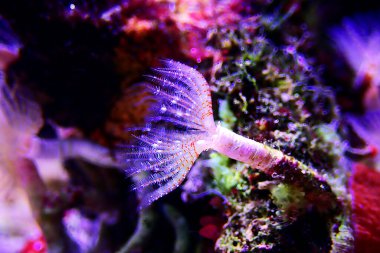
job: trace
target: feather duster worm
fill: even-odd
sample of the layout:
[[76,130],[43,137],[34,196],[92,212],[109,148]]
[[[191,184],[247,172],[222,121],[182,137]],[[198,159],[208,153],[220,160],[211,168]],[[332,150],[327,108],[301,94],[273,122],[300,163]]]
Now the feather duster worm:
[[345,58],[354,71],[356,76],[355,83],[356,87],[364,91],[362,101],[365,111],[364,115],[351,114],[346,117],[348,121],[361,138],[369,145],[367,149],[361,150],[351,149],[354,153],[376,155],[376,150],[379,150],[380,144],[380,135],[377,133],[380,126],[380,37],[380,26],[378,20],[378,13],[376,14],[359,15],[351,19],[345,19],[341,27],[338,27],[332,30],[332,37],[336,44],[337,48]]
[[17,158],[26,156],[31,146],[31,137],[37,133],[42,124],[42,119],[38,105],[22,96],[18,93],[12,91],[6,84],[4,80],[4,76],[2,72],[0,72],[0,127],[1,131],[0,138],[0,147],[1,145],[0,157],[2,166],[6,167],[8,171],[11,169],[13,163]]
[[380,95],[379,91],[380,81],[380,28],[377,15],[372,15],[360,15],[353,18],[344,20],[342,26],[334,29],[331,31],[332,38],[335,42],[337,49],[344,57],[355,73],[355,78],[354,82],[355,88],[364,90],[363,99],[363,104],[366,109],[374,110],[380,108]]
[[346,59],[356,74],[356,84],[360,84],[363,79],[368,78],[376,85],[380,85],[380,27],[378,22],[378,18],[363,15],[357,17],[354,19],[345,19],[341,27],[332,30],[332,37],[335,42],[338,49]]
[[134,175],[136,184],[133,189],[138,190],[142,193],[140,207],[146,207],[156,200],[172,191],[182,183],[194,162],[201,152],[210,149],[217,151],[231,158],[248,164],[269,174],[286,174],[286,168],[293,169],[293,174],[303,178],[305,183],[318,181],[318,188],[330,189],[325,182],[323,178],[314,171],[293,158],[285,155],[281,152],[270,147],[232,132],[219,124],[215,124],[213,118],[211,98],[208,84],[202,75],[193,68],[172,60],[163,60],[164,68],[154,68],[154,75],[147,76],[151,82],[148,86],[157,98],[157,104],[152,110],[152,116],[147,119],[147,127],[132,129],[139,132],[135,135],[137,142],[133,145],[127,146],[121,156],[129,167],[125,170],[128,175]]

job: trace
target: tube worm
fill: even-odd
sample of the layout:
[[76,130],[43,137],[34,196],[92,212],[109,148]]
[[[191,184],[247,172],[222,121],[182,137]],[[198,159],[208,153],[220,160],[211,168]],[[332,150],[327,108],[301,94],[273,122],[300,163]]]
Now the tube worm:
[[357,88],[362,87],[366,88],[363,104],[368,109],[378,109],[380,105],[380,96],[379,92],[380,78],[380,28],[378,20],[378,13],[376,14],[358,15],[353,18],[344,20],[341,26],[332,29],[331,36],[336,45],[337,50],[341,53],[355,73],[355,79],[354,83]]
[[60,208],[55,208],[51,211],[51,204],[56,201],[50,201],[49,190],[41,176],[39,169],[36,166],[34,160],[41,158],[56,159],[61,159],[73,157],[79,157],[99,165],[108,166],[117,166],[108,149],[84,140],[47,140],[41,139],[36,136],[43,123],[39,105],[24,96],[20,90],[12,89],[5,83],[3,72],[0,70],[0,177],[9,188],[16,186],[22,188],[28,200],[33,216],[36,220],[44,234],[50,252],[80,252],[77,244],[69,237],[63,224],[61,221],[63,213]]
[[2,162],[3,166],[10,166],[18,157],[22,157],[32,159],[57,159],[80,158],[100,166],[108,166],[121,167],[113,157],[109,149],[83,139],[70,139],[58,140],[42,139],[36,136],[43,122],[40,110],[38,105],[32,101],[20,95],[20,93],[12,92],[5,83],[0,71],[0,128],[1,126],[0,141],[1,146],[0,155],[0,159],[4,159]]
[[380,48],[380,28],[377,16],[365,15],[360,15],[350,19],[344,19],[342,25],[332,30],[332,37],[336,44],[337,48],[342,54],[356,73],[358,79],[369,78],[377,85],[380,85],[380,56],[379,52]]
[[356,88],[361,88],[364,92],[361,99],[365,110],[365,114],[347,114],[346,118],[356,132],[368,145],[366,148],[360,149],[351,147],[347,147],[347,152],[364,157],[369,156],[376,156],[380,147],[380,136],[378,132],[380,125],[380,30],[380,26],[378,20],[379,13],[368,13],[354,16],[353,18],[343,20],[342,25],[333,29],[331,34],[332,38],[335,42],[337,49],[347,61],[355,73],[355,83]]
[[39,105],[27,97],[23,90],[20,89],[16,83],[12,88],[6,84],[4,70],[10,62],[17,58],[19,46],[9,30],[4,29],[4,24],[0,18],[0,178],[9,186],[13,186],[17,185],[23,189],[30,205],[32,213],[34,217],[44,233],[49,248],[49,252],[78,252],[78,247],[67,234],[64,226],[61,221],[63,212],[58,208],[51,211],[51,201],[49,204],[49,191],[34,162],[35,159],[42,158],[50,158],[55,159],[73,157],[85,157],[86,160],[94,161],[98,164],[116,165],[107,149],[84,140],[70,140],[58,141],[44,140],[37,137],[38,132],[43,124],[43,120]]
[[37,133],[42,124],[42,119],[38,105],[14,90],[12,90],[6,85],[0,70],[0,164],[1,168],[0,173],[2,177],[12,184],[16,184],[23,189],[30,205],[32,213],[34,217],[44,233],[49,248],[49,252],[68,252],[71,248],[76,249],[76,246],[66,234],[65,229],[59,221],[61,215],[54,212],[46,213],[46,202],[48,194],[47,187],[40,176],[39,172],[32,159],[27,158],[27,154],[31,146],[31,140]]
[[0,127],[1,131],[0,136],[0,159],[2,167],[8,172],[12,174],[14,163],[19,157],[24,157],[29,149],[31,141],[31,136],[34,136],[38,131],[42,124],[42,120],[38,105],[31,101],[22,97],[19,93],[13,92],[10,89],[5,83],[3,74],[0,70]]
[[110,149],[84,139],[77,139],[73,138],[69,139],[42,139],[35,136],[31,138],[30,147],[28,151],[25,156],[34,159],[60,159],[79,158],[91,163],[99,166],[110,167],[121,167],[121,165],[112,155]]
[[6,84],[5,77],[5,70],[10,63],[18,58],[19,49],[23,46],[19,42],[16,36],[12,31],[8,23],[0,17],[0,147],[0,161],[3,167],[7,168],[6,170],[11,173],[14,170],[10,168],[18,157],[22,157],[34,160],[39,158],[48,159],[65,159],[78,157],[100,166],[110,166],[119,167],[115,159],[114,160],[109,149],[88,141],[80,139],[66,139],[52,140],[42,139],[36,136],[43,123],[43,121],[39,105],[27,97],[23,91],[17,89],[17,83],[12,89]]
[[380,127],[380,110],[375,110],[371,111],[367,111],[364,115],[359,115],[349,114],[346,118],[358,135],[367,143],[367,147],[363,149],[357,149],[350,147],[347,149],[352,153],[357,155],[366,156],[373,156],[379,159],[378,152],[380,149],[380,135],[379,131]]
[[146,207],[156,200],[172,191],[182,183],[191,167],[201,152],[210,149],[217,151],[231,158],[248,164],[270,175],[281,175],[285,181],[293,182],[299,179],[310,186],[327,190],[331,189],[322,177],[317,172],[298,161],[294,158],[286,155],[279,151],[256,141],[239,135],[223,127],[219,124],[214,124],[210,91],[208,83],[200,73],[194,69],[181,63],[171,60],[162,60],[164,67],[153,69],[154,75],[146,76],[151,82],[147,87],[156,95],[157,105],[152,108],[152,116],[147,119],[148,124],[145,128],[135,129],[137,141],[135,145],[127,146],[121,156],[128,166],[126,170],[127,174],[136,176],[134,190],[140,190],[141,201],[140,208]]
[[0,17],[0,70],[4,70],[10,62],[11,62],[17,58],[19,51],[20,45],[15,35],[12,31],[7,22]]

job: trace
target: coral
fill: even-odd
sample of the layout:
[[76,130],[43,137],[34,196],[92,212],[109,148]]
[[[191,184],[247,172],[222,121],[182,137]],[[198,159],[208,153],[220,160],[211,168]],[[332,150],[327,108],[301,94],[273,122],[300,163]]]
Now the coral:
[[[352,248],[352,233],[349,226],[350,197],[347,192],[346,185],[348,175],[340,158],[343,154],[342,141],[332,123],[339,115],[332,93],[321,86],[321,82],[310,64],[311,61],[295,50],[275,48],[267,38],[255,35],[257,31],[243,21],[240,26],[215,31],[213,40],[215,47],[224,47],[224,60],[215,75],[215,88],[220,99],[228,101],[232,112],[238,120],[230,127],[241,134],[265,143],[297,158],[323,175],[327,182],[325,190],[318,194],[320,185],[316,184],[308,189],[304,188],[307,183],[288,168],[289,174],[275,173],[270,178],[251,168],[242,169],[240,178],[244,183],[226,195],[230,205],[228,213],[229,218],[216,245],[217,250],[223,252],[300,252],[311,251],[318,248],[320,252],[349,252]],[[287,201],[288,191],[293,192],[291,204]],[[339,200],[331,199],[329,187]],[[254,233],[248,240],[242,235]],[[260,26],[260,20],[256,20],[256,26]],[[239,167],[230,163],[230,168]],[[316,222],[310,223],[311,216]],[[305,233],[298,233],[298,228]],[[288,182],[287,177],[294,178]],[[293,238],[303,238],[298,241]]]
[[354,199],[353,210],[355,225],[354,227],[356,240],[355,241],[356,252],[376,252],[380,245],[379,217],[380,209],[379,201],[380,181],[380,174],[373,169],[361,164],[356,164],[354,168],[353,176],[351,184],[352,193]]
[[46,244],[46,243],[43,237],[41,236],[42,237],[32,240],[31,240],[25,245],[21,251],[21,253],[44,253],[47,251]]
[[223,232],[216,244],[217,251],[224,252],[265,252],[272,249],[279,241],[279,233],[283,223],[282,219],[275,216],[275,210],[272,209],[265,200],[252,200],[243,206],[236,212],[229,217],[227,222],[224,226]]
[[200,218],[200,223],[202,227],[199,231],[199,233],[202,237],[210,239],[215,241],[215,240],[219,238],[223,225],[225,222],[225,220],[217,216],[204,216]]

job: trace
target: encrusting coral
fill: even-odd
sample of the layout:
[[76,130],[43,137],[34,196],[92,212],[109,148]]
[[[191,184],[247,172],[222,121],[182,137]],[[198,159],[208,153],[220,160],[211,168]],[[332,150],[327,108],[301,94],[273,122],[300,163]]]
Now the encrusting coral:
[[[242,174],[235,187],[235,193],[226,196],[231,204],[229,219],[215,247],[223,252],[295,252],[311,251],[316,248],[321,252],[350,252],[352,248],[352,232],[350,226],[350,197],[346,188],[348,173],[343,157],[342,141],[336,133],[336,125],[339,115],[332,93],[321,86],[320,80],[311,66],[310,61],[295,49],[290,51],[288,46],[278,50],[267,38],[255,35],[257,31],[251,29],[243,23],[239,26],[215,33],[216,42],[228,40],[232,42],[215,45],[232,45],[225,49],[225,59],[215,77],[216,93],[221,99],[228,101],[231,111],[238,120],[230,127],[238,133],[260,141],[298,159],[323,176],[328,186],[309,183],[288,168],[282,172],[268,177],[254,167],[242,167],[238,164],[229,166],[238,167]],[[249,233],[251,237],[244,237],[244,233]],[[318,181],[319,177],[311,177]],[[292,240],[300,237],[300,241]]]

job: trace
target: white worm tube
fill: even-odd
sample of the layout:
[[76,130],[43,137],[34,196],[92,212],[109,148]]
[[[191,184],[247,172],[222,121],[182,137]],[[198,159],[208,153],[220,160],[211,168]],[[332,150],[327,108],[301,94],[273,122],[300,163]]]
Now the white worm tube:
[[[276,172],[279,168],[275,168],[282,162],[288,166],[297,168],[301,171],[297,172],[293,168],[293,174],[301,173],[305,178],[304,180],[310,180],[312,178],[324,183],[326,179],[315,170],[307,166],[293,157],[286,155],[280,151],[258,142],[235,133],[230,130],[225,128],[218,124],[216,130],[211,139],[211,143],[207,145],[218,152],[238,161],[245,163],[270,175]],[[306,179],[310,176],[310,179]]]
[[253,167],[261,170],[266,171],[276,165],[285,157],[282,152],[271,148],[263,144],[250,139],[244,137],[235,133],[230,130],[218,125],[215,133],[212,137],[211,142],[212,142],[211,147],[215,150],[231,158],[248,164]]
[[113,166],[120,167],[120,163],[119,163],[113,158],[109,149],[94,143],[90,142],[86,140],[78,139],[56,140],[45,139],[41,139],[37,137],[33,137],[31,141],[29,151],[25,156],[32,159],[56,159],[81,158],[87,161],[96,165],[103,166]]

